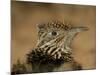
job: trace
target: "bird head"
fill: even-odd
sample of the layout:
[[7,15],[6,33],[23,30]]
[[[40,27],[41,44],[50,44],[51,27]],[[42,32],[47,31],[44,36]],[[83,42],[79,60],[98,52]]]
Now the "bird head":
[[77,33],[88,30],[88,29],[89,28],[80,26],[74,27],[73,26],[66,24],[62,23],[62,22],[55,21],[53,22],[43,24],[39,24],[38,27],[38,33],[39,39],[38,40],[37,47],[42,48],[49,46],[50,47],[55,47],[61,50],[61,52],[67,53],[72,51],[72,48],[71,50],[70,46],[72,42],[72,41],[76,35]]

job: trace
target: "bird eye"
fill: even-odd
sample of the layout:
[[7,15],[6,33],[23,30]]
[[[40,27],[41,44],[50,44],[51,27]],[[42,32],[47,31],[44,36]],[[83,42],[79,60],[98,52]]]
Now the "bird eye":
[[58,35],[57,34],[57,32],[53,31],[52,34],[54,36]]
[[55,31],[50,32],[48,33],[50,37],[51,36],[57,36],[59,34]]

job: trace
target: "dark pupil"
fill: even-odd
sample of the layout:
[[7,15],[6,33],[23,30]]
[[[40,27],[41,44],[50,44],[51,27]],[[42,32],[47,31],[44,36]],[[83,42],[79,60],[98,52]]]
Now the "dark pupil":
[[53,36],[57,35],[57,32],[54,32],[53,30],[52,34]]

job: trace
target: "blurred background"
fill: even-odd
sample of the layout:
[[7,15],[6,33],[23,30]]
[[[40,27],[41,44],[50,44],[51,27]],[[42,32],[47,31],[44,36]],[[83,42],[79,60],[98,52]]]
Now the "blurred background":
[[25,60],[26,54],[31,50],[36,47],[37,39],[38,39],[37,32],[37,27],[36,25],[41,23],[53,20],[58,20],[62,22],[65,21],[66,23],[70,23],[75,26],[84,26],[89,28],[89,30],[87,31],[82,32],[77,35],[73,41],[72,46],[73,51],[73,55],[78,62],[82,65],[84,69],[95,69],[96,65],[96,30],[96,6],[83,5],[79,5],[63,4],[46,3],[32,2],[28,2],[16,1],[12,1],[11,4],[11,48],[12,56],[11,54],[12,61],[11,59],[12,64],[11,65],[15,63],[19,58],[23,63]]

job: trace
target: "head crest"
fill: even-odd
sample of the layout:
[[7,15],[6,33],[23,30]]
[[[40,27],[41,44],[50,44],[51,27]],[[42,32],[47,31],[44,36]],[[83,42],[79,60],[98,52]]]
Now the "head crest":
[[44,29],[48,28],[51,29],[49,28],[54,29],[60,29],[67,30],[71,28],[72,27],[68,24],[64,24],[63,22],[57,21],[51,21],[53,22],[48,22],[44,24],[39,24],[38,26],[41,30],[43,28]]

